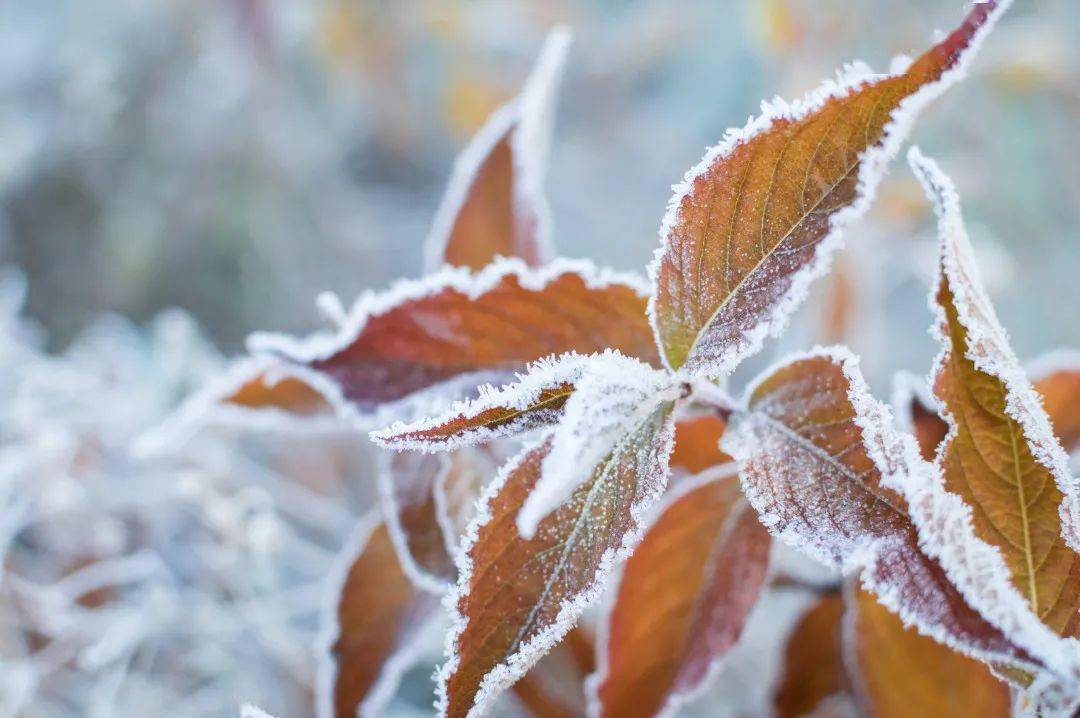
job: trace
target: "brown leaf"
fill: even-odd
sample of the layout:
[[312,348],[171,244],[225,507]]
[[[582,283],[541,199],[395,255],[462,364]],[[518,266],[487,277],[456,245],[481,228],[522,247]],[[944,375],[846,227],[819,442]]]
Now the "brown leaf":
[[1071,452],[1080,447],[1080,368],[1075,365],[1067,367],[1059,367],[1043,373],[1034,383],[1035,389],[1043,397],[1043,404],[1057,437],[1065,450]]
[[255,335],[249,343],[252,350],[272,352],[311,368],[360,411],[369,411],[446,381],[466,375],[471,386],[521,370],[537,359],[568,352],[593,353],[612,348],[656,365],[658,360],[652,334],[644,315],[645,300],[635,280],[598,271],[586,262],[560,260],[542,269],[528,269],[517,260],[501,260],[474,276],[462,269],[447,269],[420,282],[405,282],[383,294],[367,296],[354,311],[351,321],[335,337],[315,336],[303,343],[275,335]]
[[341,575],[335,591],[339,597],[332,605],[333,612],[324,617],[324,631],[328,638],[327,653],[320,664],[319,687],[319,712],[322,717],[350,718],[381,715],[418,645],[418,639],[438,606],[438,597],[417,590],[401,570],[388,530],[383,523],[367,519],[341,554]]
[[514,382],[497,390],[487,386],[480,387],[480,396],[473,400],[456,403],[442,415],[409,423],[398,422],[385,429],[369,433],[372,439],[387,448],[398,450],[446,451],[518,434],[556,423],[562,415],[566,404],[592,357],[572,353],[535,363]]
[[1012,714],[1012,701],[1008,686],[994,677],[985,665],[948,648],[904,625],[901,619],[880,604],[870,593],[854,588],[848,610],[852,612],[847,649],[854,677],[853,681],[866,713],[877,718],[906,718],[910,716],[970,716],[1006,718]]
[[844,611],[843,599],[839,593],[828,593],[818,599],[803,616],[790,635],[785,649],[783,667],[774,701],[777,718],[795,718],[812,714],[817,715],[817,709],[832,697],[845,694],[848,689],[841,642],[841,621]]
[[671,459],[672,471],[682,471],[688,474],[697,474],[709,468],[731,462],[732,458],[718,448],[727,423],[714,413],[703,413],[682,418],[676,423],[675,434],[675,444]]
[[731,477],[686,483],[671,496],[626,565],[608,621],[605,669],[596,677],[597,716],[651,716],[679,704],[703,684],[740,637],[748,615],[757,600],[766,575],[771,539],[743,498],[737,480]]
[[845,570],[860,569],[863,581],[911,621],[917,621],[927,630],[939,632],[964,649],[993,660],[1025,662],[1028,658],[969,606],[938,564],[923,552],[903,499],[883,483],[883,474],[897,472],[918,459],[914,442],[891,432],[887,410],[870,396],[853,356],[839,349],[821,350],[783,365],[754,384],[747,398],[747,412],[734,414],[722,445],[737,459],[746,494],[772,533],[829,565]]
[[822,263],[839,241],[837,229],[867,207],[879,177],[906,134],[918,110],[960,76],[952,70],[965,62],[976,37],[987,31],[1002,8],[993,1],[976,5],[959,29],[917,59],[901,74],[829,84],[793,107],[775,107],[710,151],[673,197],[663,227],[663,246],[651,270],[656,293],[649,307],[666,362],[672,368],[712,376],[728,374],[746,354],[756,351],[766,333],[779,331],[811,280],[825,269]]
[[407,575],[421,588],[437,593],[445,591],[456,577],[456,569],[446,542],[445,532],[439,520],[435,491],[437,483],[445,481],[445,475],[456,468],[452,456],[409,452],[381,455],[378,478],[384,514],[398,549],[401,561]]
[[549,209],[543,186],[555,99],[570,38],[568,31],[557,29],[550,34],[533,72],[520,95],[496,111],[458,158],[444,198],[437,214],[428,249],[428,269],[433,270],[443,263],[477,269],[484,267],[498,256],[519,257],[531,265],[539,265],[551,259]]
[[671,404],[666,402],[622,439],[611,454],[559,509],[543,518],[532,540],[523,539],[517,529],[517,514],[540,477],[542,461],[552,447],[551,436],[527,448],[508,465],[488,489],[483,508],[465,543],[465,563],[453,601],[459,616],[450,644],[454,650],[439,673],[440,712],[456,717],[482,711],[504,689],[515,681],[570,629],[584,608],[595,601],[612,568],[624,559],[640,534],[639,517],[663,491],[672,438]]
[[1035,615],[1058,634],[1080,635],[1080,557],[1067,543],[1072,527],[1063,524],[1061,517],[1066,488],[1073,483],[1066,455],[1054,437],[1046,414],[1022,371],[980,283],[953,189],[932,162],[913,152],[913,165],[938,208],[941,224],[941,266],[935,297],[938,314],[937,332],[942,345],[932,378],[933,390],[953,431],[940,451],[937,464],[946,491],[961,498],[970,509],[970,525],[978,539],[1000,552],[1013,584]]

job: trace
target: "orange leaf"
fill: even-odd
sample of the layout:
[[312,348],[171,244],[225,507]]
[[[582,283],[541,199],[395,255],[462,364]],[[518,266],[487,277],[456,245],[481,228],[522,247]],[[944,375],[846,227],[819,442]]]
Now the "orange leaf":
[[319,668],[319,713],[322,718],[348,718],[381,715],[421,642],[417,640],[425,630],[439,603],[435,596],[415,589],[400,567],[389,532],[384,524],[369,517],[360,527],[341,554],[340,575],[334,588],[336,599],[322,620],[327,649]]
[[327,415],[332,414],[332,408],[323,395],[299,377],[289,376],[276,380],[265,372],[260,372],[223,399],[223,403],[254,409],[275,408],[293,414],[308,416]]
[[663,243],[650,272],[656,291],[649,308],[666,363],[672,368],[712,376],[726,375],[747,355],[757,350],[767,332],[778,332],[814,277],[826,270],[825,262],[839,241],[839,229],[868,207],[879,177],[908,132],[918,110],[958,79],[975,46],[1007,4],[992,1],[977,5],[958,29],[897,75],[877,76],[848,72],[847,78],[827,84],[798,104],[767,107],[764,114],[714,147],[690,173],[671,201],[662,231]]
[[675,444],[671,459],[672,471],[683,471],[688,474],[697,474],[709,468],[731,462],[732,458],[719,449],[719,443],[726,426],[726,422],[714,413],[704,413],[686,417],[677,421],[675,431]]
[[[1066,451],[1075,451],[1080,445],[1080,363],[1070,354],[1068,364],[1055,358],[1051,359],[1054,365],[1041,371],[1034,383],[1036,391],[1042,396],[1045,409],[1056,434]],[[1046,361],[1040,363],[1047,365]]]
[[746,399],[747,411],[733,415],[722,445],[737,460],[746,495],[773,533],[823,562],[844,571],[859,569],[864,583],[885,599],[907,619],[988,660],[1027,662],[1028,658],[969,606],[955,586],[949,582],[939,564],[923,553],[903,499],[883,483],[883,476],[897,474],[919,462],[914,441],[890,431],[891,418],[884,407],[870,396],[853,356],[840,349],[822,350],[794,360],[767,374],[752,386]]
[[591,640],[580,627],[576,627],[513,686],[513,692],[535,718],[574,718],[585,714],[585,697],[583,687],[588,674],[593,670],[594,649]]
[[[953,186],[933,162],[912,151],[912,165],[938,210],[941,240],[941,264],[935,294],[938,321],[936,331],[942,346],[932,379],[933,389],[951,430],[936,460],[944,490],[961,499],[970,510],[965,522],[979,542],[998,551],[1016,591],[1030,610],[1057,634],[1080,636],[1080,556],[1068,544],[1080,542],[1071,523],[1063,522],[1062,516],[1075,516],[1075,486],[1065,453],[1051,431],[1049,420],[1010,346],[982,287]],[[998,598],[995,606],[1009,605]]]
[[383,503],[383,512],[395,543],[404,571],[419,587],[437,593],[444,592],[456,577],[456,571],[439,518],[435,492],[436,483],[445,481],[445,475],[454,469],[454,460],[449,456],[414,453],[385,454],[379,457],[378,481]]
[[442,714],[456,717],[482,711],[570,630],[580,613],[596,600],[613,567],[627,556],[640,535],[639,516],[663,491],[672,438],[671,404],[664,404],[620,441],[611,455],[596,468],[590,479],[576,489],[569,501],[541,520],[533,539],[525,540],[517,530],[517,513],[541,476],[541,465],[552,447],[551,436],[527,448],[507,466],[485,491],[481,511],[469,532],[464,549],[464,564],[453,599],[458,617],[449,642],[452,651],[439,673],[439,703]]
[[800,716],[818,715],[818,709],[826,703],[841,700],[848,690],[845,666],[843,662],[841,621],[844,611],[843,601],[839,593],[830,593],[821,597],[803,616],[790,635],[785,650],[781,678],[776,690],[774,700],[777,718],[796,718]]
[[910,628],[866,591],[854,589],[848,610],[852,612],[848,649],[857,692],[867,714],[879,718],[905,718],[909,716],[970,716],[1006,718],[1012,714],[1012,700],[1008,686],[993,676],[987,666],[952,650]]
[[604,668],[596,678],[596,716],[651,716],[674,708],[700,689],[741,635],[747,617],[758,598],[767,571],[771,539],[743,498],[738,482],[731,476],[722,479],[692,480],[672,494],[625,567],[608,623]]
[[520,257],[532,266],[551,260],[549,207],[543,188],[556,93],[570,39],[568,31],[557,29],[549,35],[531,76],[519,96],[496,111],[458,158],[428,241],[427,270],[433,270],[442,264],[481,269],[499,256]]
[[337,336],[317,335],[303,342],[276,335],[254,335],[248,343],[253,352],[268,351],[311,368],[327,385],[325,393],[336,394],[364,412],[452,379],[460,379],[472,387],[494,376],[503,377],[541,358],[572,351],[590,354],[611,348],[657,365],[656,349],[644,313],[645,300],[635,279],[597,270],[587,262],[559,260],[542,269],[528,269],[518,260],[500,260],[474,276],[464,269],[446,269],[423,280],[402,282],[385,293],[363,297]]

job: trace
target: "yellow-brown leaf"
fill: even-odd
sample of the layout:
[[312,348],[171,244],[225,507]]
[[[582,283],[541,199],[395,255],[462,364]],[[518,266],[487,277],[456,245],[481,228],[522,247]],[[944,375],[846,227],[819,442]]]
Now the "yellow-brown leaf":
[[771,538],[744,500],[737,479],[726,478],[690,483],[675,492],[625,566],[616,600],[609,617],[605,670],[599,676],[596,697],[600,716],[625,717],[656,715],[672,702],[699,689],[711,670],[740,638],[747,616],[757,600],[767,571]]
[[[912,63],[906,72],[863,81],[843,89],[828,87],[796,108],[773,111],[710,152],[672,200],[664,225],[662,250],[651,271],[655,288],[651,315],[669,367],[712,376],[727,374],[747,354],[757,349],[766,331],[780,330],[785,315],[805,292],[805,284],[820,271],[822,258],[830,253],[836,233],[833,218],[846,209],[846,218],[867,205],[881,171],[908,130],[913,113],[958,76],[948,72],[966,57],[975,37],[1000,13],[996,0],[976,5],[961,27]],[[904,113],[903,121],[897,121],[897,109]]]
[[[955,430],[938,459],[947,490],[961,497],[972,510],[972,524],[977,538],[998,549],[1010,572],[1013,583],[1039,618],[1058,634],[1080,635],[1080,556],[1066,544],[1059,510],[1064,497],[1059,484],[1061,470],[1045,457],[1055,448],[1042,445],[1053,440],[1052,434],[1033,444],[1032,427],[1048,421],[1037,403],[1020,398],[1031,391],[988,306],[972,265],[965,264],[966,254],[958,238],[943,234],[943,271],[935,294],[941,320],[940,331],[944,348],[932,386]],[[972,332],[983,338],[973,343]],[[967,298],[958,304],[958,295]],[[1014,383],[1006,381],[1005,371]]]
[[853,681],[866,713],[874,718],[897,718],[943,716],[978,716],[982,718],[1006,718],[1011,715],[1011,696],[1008,686],[994,677],[986,665],[954,651],[908,627],[866,591],[856,590],[848,609],[854,613],[847,647],[854,676]]

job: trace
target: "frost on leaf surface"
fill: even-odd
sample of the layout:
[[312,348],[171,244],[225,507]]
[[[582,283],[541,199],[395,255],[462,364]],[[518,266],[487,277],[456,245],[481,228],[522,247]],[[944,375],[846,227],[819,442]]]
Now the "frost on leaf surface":
[[777,718],[795,718],[812,715],[835,715],[825,710],[828,707],[843,705],[850,709],[838,715],[855,715],[843,659],[842,636],[843,600],[839,592],[829,592],[817,599],[809,608],[796,625],[786,643],[780,680],[775,689],[773,703]]
[[624,567],[614,604],[607,619],[606,640],[601,644],[602,670],[592,680],[593,715],[620,717],[670,714],[706,685],[741,634],[750,611],[756,603],[767,572],[771,538],[744,499],[737,479],[729,473],[725,478],[689,479],[667,498],[659,514]]
[[877,76],[851,71],[790,106],[779,101],[741,130],[731,131],[688,175],[672,199],[661,229],[661,246],[649,271],[655,288],[649,311],[667,365],[693,373],[717,376],[729,373],[743,357],[757,350],[767,333],[780,331],[812,279],[825,271],[828,255],[837,247],[840,229],[867,208],[879,180],[922,107],[959,78],[979,43],[1008,4],[1008,0],[977,4],[959,28],[897,75]]
[[408,423],[399,422],[385,429],[370,433],[373,440],[386,447],[397,450],[444,451],[515,435],[558,421],[565,405],[591,358],[572,353],[532,364],[516,381],[499,389],[486,385],[479,387],[479,396],[472,400],[455,403],[441,416]]
[[644,515],[664,491],[673,432],[670,403],[664,403],[624,436],[568,501],[543,519],[532,539],[521,538],[515,521],[523,503],[540,479],[541,467],[552,446],[551,434],[526,448],[503,469],[481,498],[481,507],[465,539],[457,588],[448,601],[457,622],[448,636],[448,659],[437,675],[440,712],[452,716],[479,715],[501,691],[518,679],[555,643],[569,631],[584,609],[596,601],[614,567],[625,559],[640,538]]
[[495,112],[457,159],[446,193],[438,210],[428,243],[426,263],[429,272],[444,264],[480,269],[496,256],[519,257],[533,266],[552,259],[550,213],[544,185],[556,97],[570,40],[570,31],[560,28],[550,32],[533,71],[520,94]]
[[593,353],[612,348],[656,365],[659,361],[644,312],[644,289],[635,277],[599,270],[586,261],[558,260],[540,269],[529,268],[519,259],[501,259],[475,274],[464,268],[446,268],[420,281],[403,281],[385,292],[365,294],[351,310],[348,320],[337,333],[297,340],[279,335],[255,334],[248,342],[252,352],[269,352],[302,366],[329,393],[364,413],[453,379],[479,377],[472,387],[495,376],[509,377],[541,358],[568,352]]
[[895,433],[888,410],[870,395],[852,354],[840,349],[818,350],[765,373],[748,391],[745,411],[734,414],[721,446],[736,459],[746,495],[772,533],[820,561],[845,571],[858,570],[864,583],[907,622],[916,624],[921,632],[980,657],[1022,662],[1026,659],[1002,634],[973,610],[946,577],[940,565],[923,552],[903,498],[883,483],[883,478],[923,468],[913,438]]
[[977,716],[989,718],[1008,718],[1012,713],[1012,700],[1008,685],[995,677],[986,665],[954,651],[904,625],[903,621],[879,603],[873,595],[853,586],[847,599],[845,651],[852,676],[850,680],[864,714],[882,718],[906,718],[910,716]]
[[374,516],[363,522],[339,557],[340,563],[329,584],[329,601],[322,619],[324,645],[319,668],[318,705],[320,718],[352,718],[356,716],[378,716],[392,697],[403,673],[412,663],[421,635],[438,606],[438,598],[418,590],[402,571],[387,527]]
[[597,466],[611,459],[613,449],[665,402],[676,398],[677,389],[671,385],[669,375],[636,360],[611,351],[588,357],[574,391],[565,404],[564,416],[554,431],[552,448],[543,460],[541,477],[523,506],[518,518],[518,527],[524,537],[531,538],[541,520],[566,500],[576,489],[593,475]]
[[1008,344],[1006,336],[983,289],[960,212],[959,201],[951,182],[934,162],[913,149],[908,158],[937,210],[941,240],[940,272],[930,300],[937,319],[934,330],[942,346],[931,377],[933,391],[950,431],[937,453],[935,470],[904,486],[925,548],[935,555],[974,606],[1019,645],[1057,672],[1076,672],[1080,663],[1076,639],[1058,640],[1055,635],[1077,636],[1080,600],[1080,560],[1071,546],[1077,546],[1075,482],[1068,470],[1067,457],[1052,432],[1048,418]]

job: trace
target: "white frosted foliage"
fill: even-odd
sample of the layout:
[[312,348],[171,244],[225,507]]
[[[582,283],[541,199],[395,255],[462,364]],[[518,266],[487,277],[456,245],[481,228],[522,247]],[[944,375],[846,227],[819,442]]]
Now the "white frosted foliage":
[[678,390],[668,374],[656,370],[641,361],[612,352],[592,356],[584,369],[574,393],[566,403],[564,417],[555,430],[552,450],[543,460],[541,477],[519,512],[516,523],[523,538],[531,538],[542,520],[570,497],[574,490],[588,479],[622,439],[665,402],[676,398]]
[[572,352],[536,361],[524,372],[516,375],[516,381],[497,388],[488,384],[480,386],[476,399],[455,402],[440,415],[411,422],[396,422],[387,428],[371,432],[370,437],[378,444],[394,450],[437,451],[451,451],[513,435],[557,419],[559,413],[551,409],[531,413],[494,427],[472,426],[444,439],[412,439],[408,435],[430,430],[460,419],[471,420],[493,409],[525,412],[536,404],[543,392],[567,384],[576,384],[595,357]]

